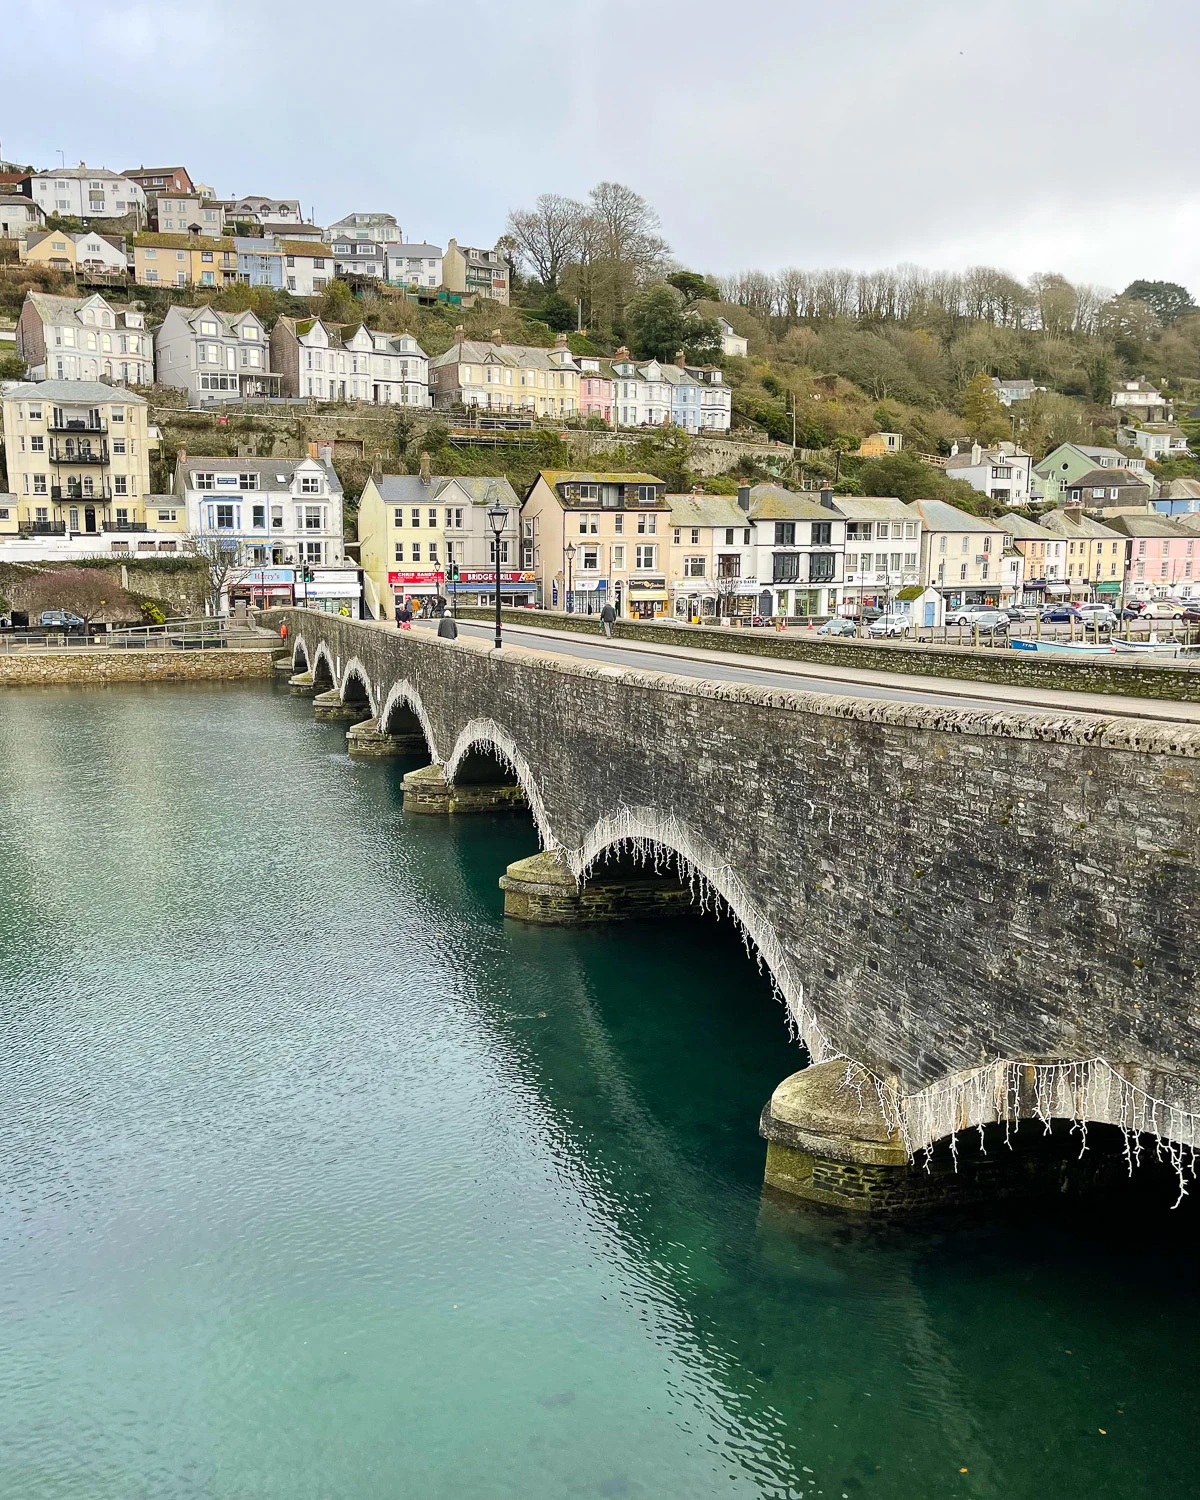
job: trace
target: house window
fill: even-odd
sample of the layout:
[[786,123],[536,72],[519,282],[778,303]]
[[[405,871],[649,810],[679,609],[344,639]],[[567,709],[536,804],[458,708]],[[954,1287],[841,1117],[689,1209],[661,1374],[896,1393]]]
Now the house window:
[[698,545],[700,541],[700,537],[699,528],[691,528],[690,533],[690,540],[692,545]]
[[[500,550],[499,562],[503,565],[507,565],[509,561],[509,543],[508,539],[502,539],[499,544]],[[489,542],[489,562],[494,566],[497,560],[496,552],[497,544],[493,537]]]
[[799,581],[800,574],[799,570],[800,554],[796,553],[774,553],[773,558],[773,582],[794,582]]
[[411,560],[414,562],[420,562],[422,559],[422,544],[419,542],[413,542],[411,545]]
[[599,550],[598,546],[586,546],[579,549],[579,571],[599,571]]
[[648,534],[652,535],[656,534],[657,524],[657,516],[652,514],[649,515],[641,514],[638,517],[638,530],[639,534]]
[[241,473],[239,476],[239,487],[244,490],[257,490],[260,486],[259,482],[260,476],[256,473]]
[[126,476],[118,475],[113,478],[114,493],[118,495],[124,495],[128,493],[128,482]]
[[266,509],[264,505],[260,504],[255,504],[252,508],[252,527],[265,529],[266,523]]
[[177,520],[177,511],[174,509],[159,509],[157,512],[157,519],[159,523],[168,524],[174,524]]
[[30,452],[45,452],[45,440],[43,436],[37,435],[30,436]]
[[321,489],[321,482],[319,476],[302,476],[300,482],[300,494],[319,494]]
[[641,570],[653,570],[656,565],[657,548],[653,545],[637,545],[635,549],[635,568]]
[[234,505],[221,503],[213,507],[215,514],[215,524],[218,529],[232,529],[234,525]]
[[411,511],[411,521],[410,523],[413,528],[419,528],[421,524],[420,517],[421,512],[419,508],[413,507]]
[[194,473],[192,477],[193,486],[199,490],[212,490],[215,486],[215,478],[214,473]]
[[[811,528],[811,543],[816,546],[827,546],[832,545],[832,522],[813,522]],[[897,536],[900,530],[897,526]]]
[[701,578],[705,577],[705,558],[701,556],[689,556],[684,559],[684,577]]
[[618,513],[613,517],[614,533],[617,535],[623,535],[623,525],[624,517],[622,513]]
[[394,560],[399,563],[405,562],[405,544],[401,542],[394,543]]
[[654,503],[656,499],[656,490],[654,486],[644,485],[637,486],[637,498],[640,503]]
[[612,566],[615,571],[624,571],[626,564],[625,559],[626,549],[624,544],[615,544],[612,548]]
[[960,568],[960,580],[966,581],[968,570],[967,564],[963,563]]
[[305,530],[322,529],[322,506],[304,506],[303,511],[303,522]]
[[397,528],[403,528],[404,523],[403,516],[403,509],[400,507],[395,507],[393,513],[393,525]]
[[809,582],[833,582],[835,575],[836,553],[814,553],[810,555]]
[[35,474],[33,477],[33,494],[47,494],[47,477],[43,474]]

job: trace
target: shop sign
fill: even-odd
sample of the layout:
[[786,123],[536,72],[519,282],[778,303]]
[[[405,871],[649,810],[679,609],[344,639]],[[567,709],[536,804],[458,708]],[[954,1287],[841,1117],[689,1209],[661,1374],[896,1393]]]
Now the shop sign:
[[419,584],[439,584],[444,582],[445,575],[442,571],[434,570],[421,570],[423,571],[393,572],[388,572],[388,585],[393,588]]
[[666,582],[665,577],[649,577],[630,579],[628,586],[630,594],[639,593],[645,594],[650,593],[665,595],[666,589]]
[[256,588],[293,585],[295,572],[294,568],[280,567],[278,568],[256,568],[251,570],[238,581],[242,584]]
[[[469,584],[477,586],[495,586],[495,570],[469,569],[460,569],[459,580],[461,584]],[[514,572],[501,570],[500,583],[522,583],[533,584],[536,580],[536,575],[532,572]]]

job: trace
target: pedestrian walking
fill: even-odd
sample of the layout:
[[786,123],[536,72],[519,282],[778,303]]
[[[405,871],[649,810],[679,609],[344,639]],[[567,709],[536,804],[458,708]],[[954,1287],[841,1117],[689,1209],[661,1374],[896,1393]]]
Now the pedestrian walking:
[[458,627],[453,617],[447,614],[443,614],[438,625],[437,634],[440,638],[453,640],[458,638]]
[[616,619],[615,611],[611,603],[606,601],[600,612],[600,619],[604,635],[607,639],[611,639],[613,634],[613,626]]

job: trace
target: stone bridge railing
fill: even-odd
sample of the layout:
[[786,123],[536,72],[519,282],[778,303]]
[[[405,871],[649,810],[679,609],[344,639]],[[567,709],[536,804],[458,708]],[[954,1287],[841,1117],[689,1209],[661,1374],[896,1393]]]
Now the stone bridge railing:
[[1200,1144],[1200,1003],[1197,996],[1200,730],[1123,719],[943,708],[684,679],[461,639],[456,642],[298,610],[269,617],[288,626],[295,667],[341,699],[358,700],[381,733],[423,745],[451,789],[483,751],[512,766],[546,848],[579,880],[615,844],[663,854],[729,906],[772,974],[796,1031],[826,1079],[836,1070],[841,1105],[778,1096],[765,1118],[783,1185],[840,1125],[848,1084],[863,1122],[858,1146],[840,1160],[887,1163],[965,1130],[1032,1117],[1104,1123],[1166,1142],[1177,1157]]

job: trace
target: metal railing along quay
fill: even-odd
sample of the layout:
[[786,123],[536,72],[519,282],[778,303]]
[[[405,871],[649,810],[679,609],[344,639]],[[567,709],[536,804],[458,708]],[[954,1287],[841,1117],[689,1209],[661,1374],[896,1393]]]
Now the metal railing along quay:
[[168,621],[160,625],[84,629],[80,628],[36,627],[0,630],[0,655],[37,653],[154,650],[179,651],[236,647],[268,649],[278,646],[278,639],[271,633],[222,618],[201,617]]

